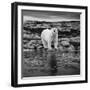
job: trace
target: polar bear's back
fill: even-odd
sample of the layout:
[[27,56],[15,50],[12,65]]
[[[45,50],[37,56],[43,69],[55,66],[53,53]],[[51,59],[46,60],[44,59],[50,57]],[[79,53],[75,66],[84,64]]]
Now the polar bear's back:
[[48,39],[49,39],[49,38],[51,34],[51,30],[47,29],[43,30],[41,34],[41,38]]

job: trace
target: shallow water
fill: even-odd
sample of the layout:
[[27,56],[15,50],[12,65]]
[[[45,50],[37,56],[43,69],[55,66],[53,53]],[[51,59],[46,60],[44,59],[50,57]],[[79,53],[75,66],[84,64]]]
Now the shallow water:
[[80,73],[80,52],[78,51],[66,51],[52,50],[50,51],[42,49],[43,50],[37,50],[31,49],[28,51],[23,51],[22,69],[22,77],[27,77],[42,76],[48,76],[63,75],[79,75]]

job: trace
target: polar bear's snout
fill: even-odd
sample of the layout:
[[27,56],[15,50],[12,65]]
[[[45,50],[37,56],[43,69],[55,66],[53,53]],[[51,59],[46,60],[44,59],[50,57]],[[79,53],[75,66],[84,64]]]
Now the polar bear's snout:
[[42,43],[44,47],[45,48],[52,49],[51,44],[52,46],[52,41],[55,49],[56,48],[57,50],[58,40],[58,30],[55,28],[51,28],[53,29],[46,29],[42,31],[41,36]]

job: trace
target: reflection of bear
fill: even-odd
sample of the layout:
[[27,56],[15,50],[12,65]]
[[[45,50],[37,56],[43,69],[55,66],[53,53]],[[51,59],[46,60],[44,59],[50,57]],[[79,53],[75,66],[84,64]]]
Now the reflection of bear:
[[41,38],[44,48],[48,48],[49,50],[53,49],[51,47],[52,41],[54,45],[55,50],[56,48],[57,50],[58,40],[58,30],[55,28],[51,28],[53,29],[47,29],[43,30],[41,34]]

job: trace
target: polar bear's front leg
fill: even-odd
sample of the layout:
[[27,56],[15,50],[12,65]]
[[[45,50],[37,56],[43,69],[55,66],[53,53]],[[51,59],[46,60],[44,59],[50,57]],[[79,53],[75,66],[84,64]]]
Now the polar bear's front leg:
[[54,44],[55,49],[58,49],[58,46],[57,48],[58,44],[58,41],[55,41]]
[[51,42],[52,41],[48,40],[48,49],[51,50],[52,49],[51,46]]
[[56,33],[56,36],[54,41],[54,45],[55,49],[58,49],[58,33]]
[[54,42],[54,45],[55,49],[58,49],[58,40],[57,35]]

